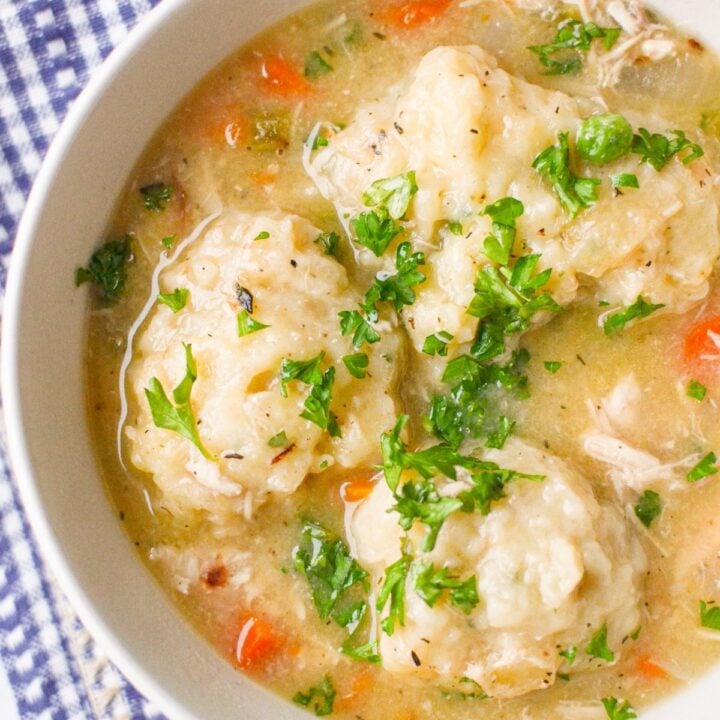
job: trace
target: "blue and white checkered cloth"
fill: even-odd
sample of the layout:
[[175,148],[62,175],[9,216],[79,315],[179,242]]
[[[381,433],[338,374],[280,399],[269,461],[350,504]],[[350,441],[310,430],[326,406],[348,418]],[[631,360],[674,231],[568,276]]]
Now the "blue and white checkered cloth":
[[[43,564],[19,502],[17,489],[5,458],[4,445],[0,436],[0,720],[141,720],[162,718],[156,709],[133,689],[90,638]],[[18,221],[31,186],[50,143],[68,109],[92,73],[131,28],[159,0],[0,0],[0,275],[0,303]]]

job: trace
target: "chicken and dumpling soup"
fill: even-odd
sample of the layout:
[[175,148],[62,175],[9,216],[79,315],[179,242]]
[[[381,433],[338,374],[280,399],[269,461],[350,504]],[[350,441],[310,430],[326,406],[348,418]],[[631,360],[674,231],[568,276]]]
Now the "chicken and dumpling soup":
[[625,720],[701,675],[720,655],[720,492],[719,463],[720,300],[717,166],[720,159],[720,70],[713,54],[631,0],[579,3],[551,0],[324,0],[281,22],[231,56],[182,102],[149,145],[118,203],[107,237],[75,279],[93,285],[88,347],[88,411],[110,495],[140,554],[193,624],[234,666],[311,712],[358,720],[508,719]]

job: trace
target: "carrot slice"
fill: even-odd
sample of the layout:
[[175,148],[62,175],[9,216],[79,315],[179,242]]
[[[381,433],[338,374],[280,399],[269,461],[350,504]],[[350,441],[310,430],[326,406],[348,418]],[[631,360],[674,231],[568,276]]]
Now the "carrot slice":
[[310,93],[311,87],[303,75],[286,59],[278,55],[263,58],[260,73],[263,87],[272,91],[284,97],[302,96]]
[[433,21],[448,9],[453,0],[410,0],[404,3],[387,7],[377,13],[377,17],[383,22],[402,28],[410,28],[426,24]]
[[645,678],[657,680],[660,679],[665,679],[668,677],[668,673],[659,666],[652,662],[649,655],[642,655],[636,660],[635,667],[636,671]]
[[343,497],[346,502],[359,502],[365,499],[370,493],[374,487],[375,483],[369,480],[356,480],[343,485]]
[[694,369],[699,368],[707,371],[720,370],[720,315],[702,322],[692,327],[685,337],[683,349],[683,354],[685,362]]
[[268,622],[254,615],[248,615],[242,619],[235,650],[235,657],[239,666],[245,670],[261,669],[281,651],[285,643],[284,639],[276,633]]

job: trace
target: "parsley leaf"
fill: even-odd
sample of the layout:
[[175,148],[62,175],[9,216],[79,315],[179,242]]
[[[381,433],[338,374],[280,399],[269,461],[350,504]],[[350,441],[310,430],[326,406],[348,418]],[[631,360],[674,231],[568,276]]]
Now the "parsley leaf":
[[354,377],[360,379],[364,379],[366,376],[366,371],[369,364],[369,360],[366,353],[357,353],[349,355],[343,356],[342,360],[350,374]]
[[650,133],[646,128],[640,128],[638,134],[634,135],[632,146],[632,152],[641,156],[640,163],[648,163],[657,171],[661,171],[670,161],[676,155],[685,151],[690,150],[682,158],[682,162],[686,165],[703,156],[705,152],[700,145],[689,140],[683,131],[679,130],[672,131],[676,138],[670,139],[663,135],[656,133]]
[[339,311],[341,334],[345,336],[353,332],[352,343],[355,348],[359,348],[366,342],[370,344],[379,342],[380,336],[377,332],[363,316],[357,311]]
[[338,437],[342,436],[335,414],[329,409],[332,397],[332,389],[335,377],[335,368],[330,366],[322,375],[320,382],[313,383],[309,394],[304,403],[305,410],[299,416],[308,420],[329,433],[331,437]]
[[125,266],[131,254],[130,248],[131,236],[126,234],[122,239],[107,242],[100,248],[93,253],[87,267],[76,268],[75,283],[77,287],[86,282],[92,282],[98,287],[104,300],[117,300],[126,282],[126,273]]
[[161,243],[165,248],[170,249],[178,237],[174,234],[172,235],[163,237],[161,240]]
[[702,626],[714,630],[720,630],[720,608],[715,606],[711,606],[704,601],[700,601],[700,621]]
[[403,218],[413,197],[418,190],[414,170],[396,176],[375,181],[363,195],[362,199],[364,204],[369,207],[375,207],[380,206],[386,210],[391,219],[398,220]]
[[356,236],[355,241],[360,245],[368,248],[378,257],[382,256],[394,238],[402,231],[403,227],[397,224],[392,218],[388,217],[383,208],[376,211],[363,212],[357,217],[351,220],[351,226]]
[[441,689],[442,697],[446,700],[457,700],[461,701],[472,700],[484,700],[489,697],[478,683],[467,677],[460,677],[457,682],[458,687],[454,688]]
[[[602,39],[606,50],[611,49],[617,40],[621,32],[621,28],[602,28],[593,23],[584,23],[571,19],[561,23],[552,42],[547,44],[527,47],[529,50],[537,55],[542,65],[548,69],[546,75],[558,75],[576,72],[582,67],[582,59],[578,52],[565,53],[564,51],[586,51],[590,49],[591,44],[594,39]],[[559,53],[563,53],[560,60],[553,57]]]
[[605,623],[593,636],[584,651],[591,657],[602,659],[608,662],[614,661],[615,656],[608,646],[607,641],[607,626]]
[[621,174],[612,175],[610,179],[612,187],[617,189],[630,188],[638,189],[640,187],[638,178],[635,174],[627,173],[619,173]]
[[268,441],[268,446],[275,448],[286,447],[289,443],[288,438],[286,432],[283,430],[272,436]]
[[554,374],[558,372],[561,368],[563,364],[561,361],[544,361],[544,367],[550,374]]
[[297,380],[306,384],[316,385],[322,382],[322,374],[320,370],[320,366],[324,357],[325,353],[321,351],[318,355],[307,360],[302,360],[294,361],[287,358],[283,358],[280,371],[280,387],[282,396],[287,398],[287,384],[293,380]]
[[333,710],[334,701],[336,696],[336,691],[329,676],[326,676],[318,686],[311,687],[306,693],[299,692],[291,699],[297,704],[307,707],[311,707],[317,716],[323,716],[331,714]]
[[662,505],[660,496],[657,492],[650,490],[646,490],[642,495],[634,509],[635,514],[645,527],[649,528],[654,519],[658,517],[662,510]]
[[[304,520],[302,528],[301,542],[293,551],[294,567],[304,574],[310,587],[312,598],[320,618],[324,620],[332,618],[343,628],[354,622],[356,626],[365,608],[353,601],[357,594],[349,591],[362,589],[368,574],[353,558],[344,542],[332,534],[320,524],[310,520]],[[343,607],[342,602],[348,599],[348,595],[352,601]]]
[[304,68],[304,72],[305,76],[312,80],[316,79],[320,76],[331,72],[334,68],[316,51],[311,51],[306,57]]
[[241,337],[257,332],[271,326],[262,323],[252,318],[248,312],[243,309],[237,314],[237,322],[238,336]]
[[431,356],[447,356],[448,351],[447,344],[454,339],[453,335],[445,331],[440,331],[432,335],[426,337],[422,348],[422,352]]
[[415,591],[428,606],[433,607],[437,602],[444,590],[449,590],[450,602],[466,614],[470,614],[479,602],[475,575],[463,581],[451,576],[447,567],[436,570],[431,562],[414,561],[411,570],[411,577]]
[[687,473],[686,478],[687,482],[694,482],[713,475],[717,473],[720,469],[715,463],[717,462],[717,458],[714,452],[711,452],[706,455]]
[[270,237],[270,233],[267,231],[260,231],[254,239],[254,241],[257,241],[267,239]]
[[381,622],[381,628],[389,637],[393,634],[396,622],[403,627],[405,622],[405,586],[411,560],[403,554],[400,559],[385,569],[385,578],[376,602],[377,612],[382,612],[389,600],[390,602],[388,615]]
[[656,304],[648,303],[642,296],[638,296],[637,300],[631,305],[620,311],[611,314],[606,317],[603,323],[603,329],[605,334],[609,336],[624,329],[629,322],[638,319],[644,318],[666,306],[663,304]]
[[492,261],[506,266],[509,262],[516,236],[515,220],[524,213],[524,205],[513,197],[506,197],[486,207],[482,214],[489,215],[492,220],[492,234],[486,237],[484,241],[484,253]]
[[321,233],[314,241],[315,244],[319,244],[322,248],[325,255],[338,257],[339,251],[340,236],[334,232],[327,232],[325,233]]
[[145,208],[150,211],[160,212],[165,210],[169,201],[173,194],[175,188],[171,185],[166,185],[162,182],[158,182],[140,188],[139,191],[143,198]]
[[485,444],[485,447],[489,448],[502,449],[508,438],[514,430],[516,423],[503,415],[498,418],[494,429],[490,431]]
[[577,646],[570,646],[564,650],[559,652],[560,656],[565,658],[568,665],[572,665],[577,657]]
[[172,293],[159,293],[157,302],[165,304],[171,309],[173,313],[176,313],[185,307],[189,294],[189,290],[182,288],[176,288]]
[[632,720],[638,717],[637,716],[634,710],[626,700],[622,702],[613,697],[602,698],[602,702],[609,720]]
[[185,349],[186,363],[186,373],[184,378],[173,391],[174,406],[169,400],[159,380],[155,377],[151,378],[145,392],[150,408],[153,420],[156,427],[173,431],[190,440],[207,459],[215,462],[215,459],[204,446],[199,436],[196,423],[190,403],[191,391],[197,376],[197,369],[190,344],[183,344]]
[[537,482],[542,482],[546,476],[538,475],[531,475],[503,468],[492,462],[478,461],[477,469],[471,472],[470,477],[472,484],[471,488],[460,493],[458,497],[462,504],[463,512],[471,512],[478,509],[483,515],[489,514],[492,503],[505,497],[504,487],[511,482],[521,479]]
[[688,396],[698,401],[698,402],[702,402],[706,396],[707,392],[707,388],[697,380],[691,379],[689,383],[686,391]]
[[378,644],[377,640],[371,641],[361,645],[354,647],[350,643],[351,638],[348,638],[343,644],[340,651],[345,655],[354,659],[377,664],[381,662],[381,658],[379,654]]
[[575,218],[582,209],[593,205],[597,198],[596,188],[601,181],[594,178],[584,178],[576,176],[572,171],[570,165],[570,151],[567,132],[558,133],[558,144],[547,148],[538,155],[533,162],[532,167],[550,183],[562,206],[571,218]]

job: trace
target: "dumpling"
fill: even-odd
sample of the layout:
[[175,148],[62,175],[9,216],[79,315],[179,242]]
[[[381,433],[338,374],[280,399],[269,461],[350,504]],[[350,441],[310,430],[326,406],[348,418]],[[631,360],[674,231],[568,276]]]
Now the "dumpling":
[[[584,651],[594,635],[606,631],[607,645],[618,659],[624,640],[639,627],[646,559],[639,542],[616,506],[596,499],[588,482],[561,460],[513,438],[500,450],[485,451],[484,458],[508,469],[546,476],[542,482],[519,479],[506,487],[507,497],[493,504],[489,514],[454,512],[444,521],[434,550],[416,556],[423,562],[431,561],[436,569],[447,568],[451,576],[462,579],[475,575],[479,604],[467,615],[442,596],[432,608],[415,591],[412,567],[405,582],[405,623],[396,624],[392,636],[381,632],[379,645],[383,666],[390,671],[450,683],[462,677],[471,678],[490,696],[511,697],[551,685],[559,671],[569,672],[567,660],[560,653],[574,647],[577,652],[571,672],[607,664]],[[399,559],[402,534],[395,512],[390,511],[394,498],[383,480],[354,512],[350,525],[359,561],[371,574],[376,588],[381,585],[385,569]],[[439,490],[441,496],[454,496],[467,486],[461,477]],[[409,532],[410,542],[417,551],[426,528],[417,522]]]
[[[340,358],[354,352],[349,339],[340,335],[338,312],[355,308],[360,296],[350,288],[344,267],[313,242],[321,232],[302,218],[271,213],[254,215],[227,212],[159,276],[160,289],[168,293],[179,287],[190,291],[185,308],[176,313],[158,303],[137,341],[133,361],[128,370],[128,387],[134,405],[125,431],[130,441],[132,464],[151,475],[161,494],[161,505],[174,514],[202,509],[215,516],[249,511],[272,493],[291,494],[309,473],[318,473],[333,465],[350,468],[367,466],[377,460],[377,423],[391,424],[396,414],[392,392],[403,348],[396,332],[386,327],[381,341],[366,350],[370,361],[365,379],[352,378]],[[144,390],[155,376],[168,394],[186,375],[186,344],[190,344],[198,377],[192,389],[191,403],[201,441],[216,460],[206,458],[185,436],[155,426]],[[310,386],[294,380],[287,385],[287,398],[281,395],[278,375],[283,358],[307,360],[324,353],[320,370],[336,366],[331,406],[343,436],[334,437],[301,416]],[[252,319],[269,327],[239,337],[237,315],[252,304]],[[284,432],[285,441],[269,444],[269,439]]]

